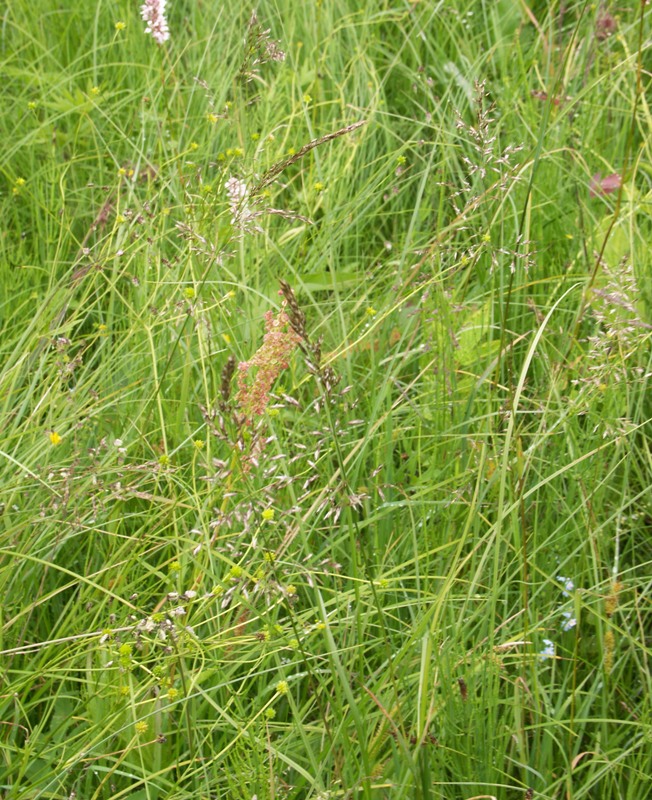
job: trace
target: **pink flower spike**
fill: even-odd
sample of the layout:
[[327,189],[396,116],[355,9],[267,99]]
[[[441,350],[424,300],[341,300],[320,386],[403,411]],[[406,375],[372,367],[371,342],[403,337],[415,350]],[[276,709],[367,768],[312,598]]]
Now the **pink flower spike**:
[[141,17],[148,24],[144,32],[151,34],[157,43],[162,44],[170,38],[170,34],[168,24],[165,15],[166,0],[145,0],[141,7]]
[[596,173],[591,179],[589,187],[589,194],[591,198],[600,195],[607,195],[619,190],[621,186],[622,180],[621,176],[617,173],[612,173],[602,178],[600,173]]

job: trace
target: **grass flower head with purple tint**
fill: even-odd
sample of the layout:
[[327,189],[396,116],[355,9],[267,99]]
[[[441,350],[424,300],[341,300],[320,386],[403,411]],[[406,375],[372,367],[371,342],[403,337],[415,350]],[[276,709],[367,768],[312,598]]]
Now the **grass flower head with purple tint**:
[[141,17],[148,24],[144,32],[151,34],[158,44],[162,44],[170,38],[170,34],[168,24],[165,15],[166,0],[146,0],[141,7]]
[[[286,312],[282,309],[276,317],[271,310],[265,314],[266,332],[261,346],[251,359],[239,364],[237,404],[247,421],[251,422],[252,418],[263,414],[269,402],[269,393],[274,382],[281,372],[289,366],[289,357],[300,342],[300,337],[291,327]],[[255,375],[250,378],[255,369]]]

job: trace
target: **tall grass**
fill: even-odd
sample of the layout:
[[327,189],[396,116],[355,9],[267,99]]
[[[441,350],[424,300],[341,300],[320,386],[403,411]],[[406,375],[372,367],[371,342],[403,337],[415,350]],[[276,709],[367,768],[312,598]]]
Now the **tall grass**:
[[[315,798],[549,798],[629,800],[645,798],[652,770],[650,680],[651,449],[650,114],[648,100],[650,10],[644,5],[467,0],[275,2],[247,3],[167,3],[170,39],[159,46],[145,31],[136,4],[13,0],[2,14],[0,307],[1,739],[0,794],[9,798]],[[274,377],[271,394],[257,410],[243,404],[243,361]],[[266,314],[288,347],[276,362],[263,344]]]

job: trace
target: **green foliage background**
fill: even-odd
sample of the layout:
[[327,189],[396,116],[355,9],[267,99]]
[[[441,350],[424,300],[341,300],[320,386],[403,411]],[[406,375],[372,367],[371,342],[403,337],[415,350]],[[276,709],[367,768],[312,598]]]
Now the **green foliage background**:
[[[366,798],[562,798],[641,799],[652,772],[650,685],[650,332],[652,323],[650,253],[650,9],[643,3],[386,0],[260,1],[254,26],[250,2],[169,2],[170,40],[160,47],[144,31],[137,3],[12,0],[0,17],[0,158],[0,509],[0,795],[6,798]],[[303,311],[311,344],[321,341],[321,365],[310,364],[299,349],[277,379],[267,412],[248,426],[238,419],[236,375],[225,403],[225,367],[251,359],[264,338],[264,313],[281,309],[280,279],[290,284]],[[247,183],[254,230],[239,230],[226,193],[232,176]],[[283,62],[263,57],[276,40],[287,55]],[[605,192],[600,180],[616,173],[621,187]],[[338,132],[302,155],[302,146]],[[284,158],[291,163],[263,187]]]

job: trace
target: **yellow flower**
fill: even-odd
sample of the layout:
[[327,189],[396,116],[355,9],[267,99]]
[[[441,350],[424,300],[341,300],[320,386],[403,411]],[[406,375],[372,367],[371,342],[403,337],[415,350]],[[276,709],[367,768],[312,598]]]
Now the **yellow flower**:
[[143,721],[140,721],[135,724],[135,730],[137,735],[141,735],[145,734],[148,730],[149,726],[147,722]]
[[97,86],[93,86],[90,91],[91,96],[97,97],[100,93],[100,88]]
[[62,438],[57,432],[53,431],[48,434],[52,445],[58,445],[62,442]]
[[215,124],[218,120],[218,116],[214,113],[213,112],[209,112],[208,114],[207,112],[207,119],[211,124]]
[[289,690],[289,686],[286,680],[281,680],[276,685],[276,689],[277,693],[282,695],[287,694]]
[[125,29],[127,24],[123,21],[117,21],[114,26],[115,30],[119,32]]
[[266,521],[273,521],[274,519],[275,513],[274,509],[270,508],[268,508],[262,511],[262,518]]
[[198,149],[199,148],[199,144],[195,141],[194,141],[190,143],[189,148],[194,151]]
[[324,190],[325,186],[323,182],[319,181],[314,184],[314,187],[315,191],[320,192]]
[[195,439],[193,443],[195,447],[199,450],[203,449],[205,445],[205,441],[201,439]]
[[305,104],[309,104],[312,100],[312,98],[310,94],[309,93],[305,93],[303,96],[303,101]]

